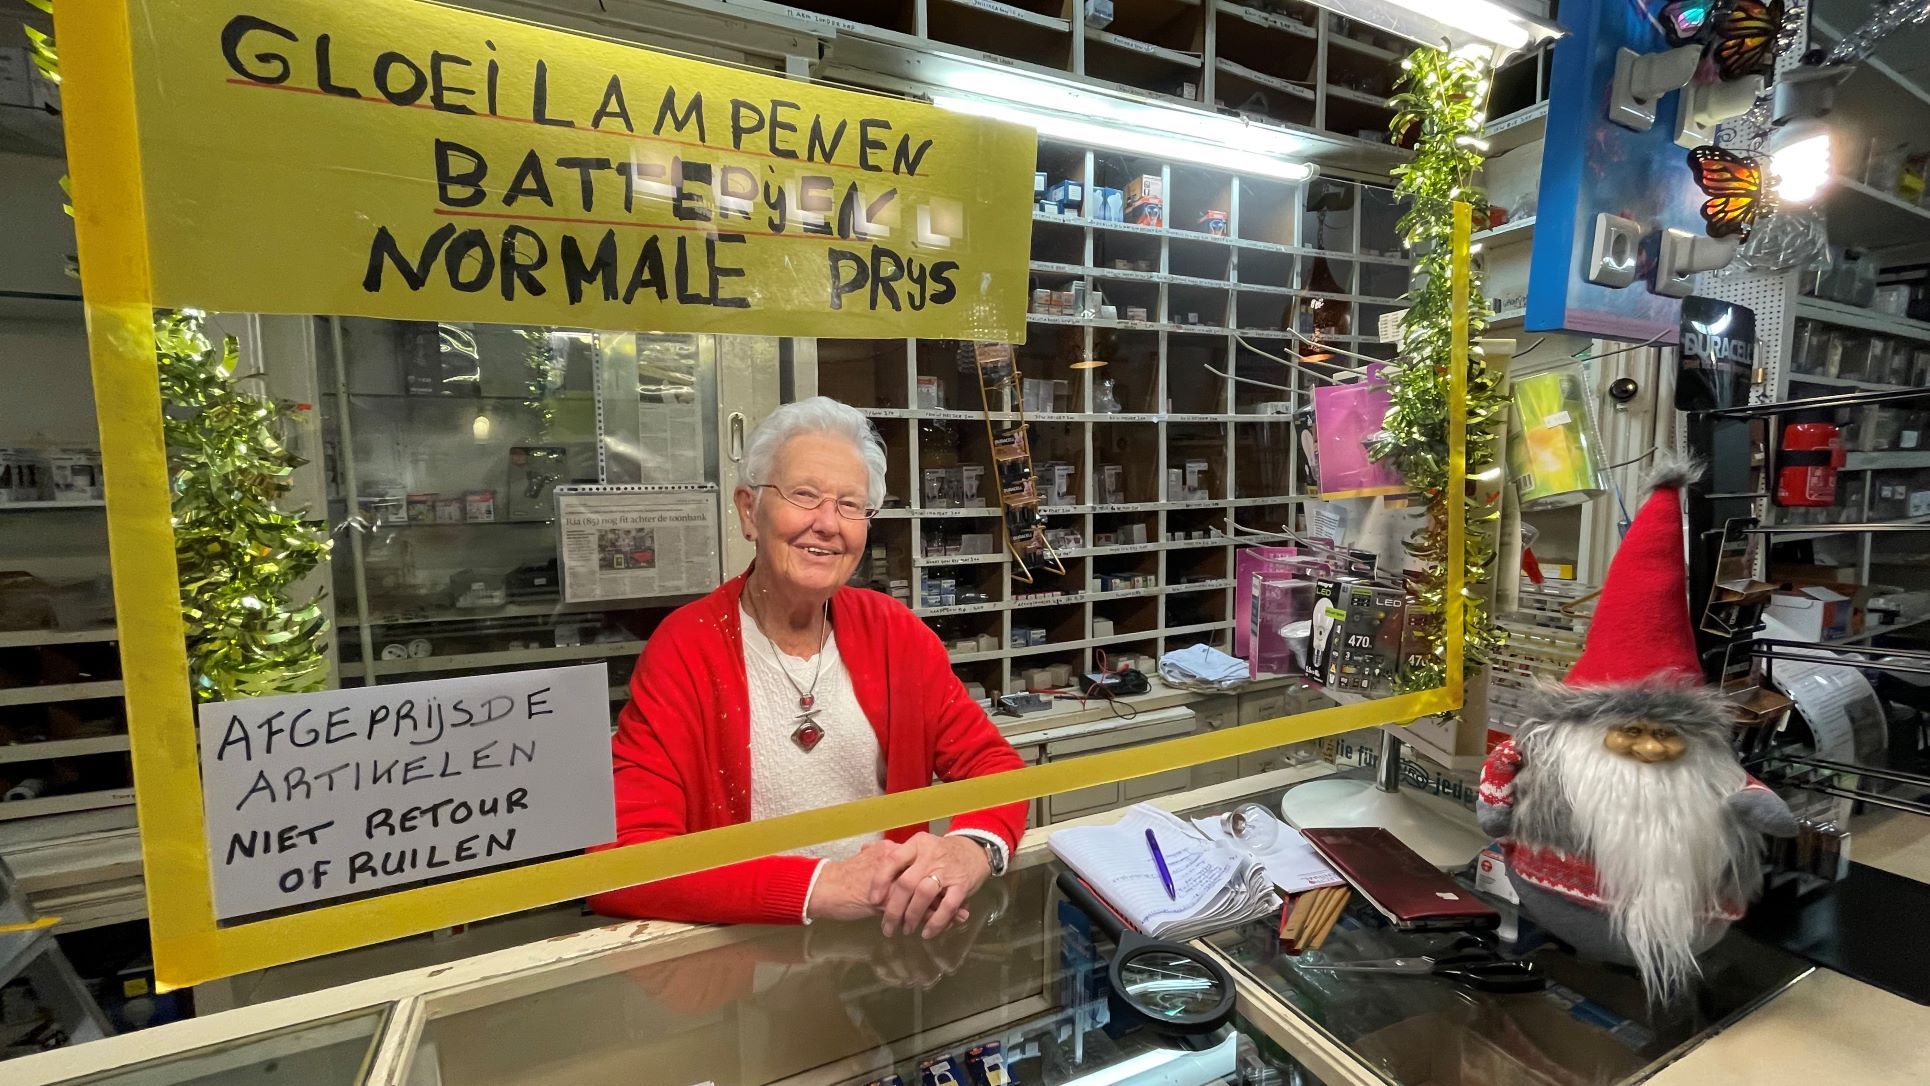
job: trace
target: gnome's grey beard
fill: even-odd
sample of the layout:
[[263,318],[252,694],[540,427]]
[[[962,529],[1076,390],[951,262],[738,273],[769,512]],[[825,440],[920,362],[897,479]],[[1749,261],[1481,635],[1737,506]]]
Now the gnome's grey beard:
[[1516,738],[1526,766],[1517,781],[1513,838],[1529,847],[1551,847],[1592,860],[1612,933],[1625,943],[1652,996],[1667,1001],[1699,972],[1692,948],[1710,914],[1726,905],[1740,906],[1752,898],[1760,883],[1759,838],[1730,815],[1724,800],[1745,785],[1746,775],[1726,746],[1692,735],[1685,754],[1673,762],[1646,764],[1604,749],[1605,725],[1561,721],[1532,723]]

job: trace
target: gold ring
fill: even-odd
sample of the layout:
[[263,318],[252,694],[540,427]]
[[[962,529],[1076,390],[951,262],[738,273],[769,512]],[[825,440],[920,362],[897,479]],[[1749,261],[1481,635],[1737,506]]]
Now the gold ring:
[[935,873],[930,873],[925,877],[929,880],[942,883],[942,879],[940,875],[934,872]]

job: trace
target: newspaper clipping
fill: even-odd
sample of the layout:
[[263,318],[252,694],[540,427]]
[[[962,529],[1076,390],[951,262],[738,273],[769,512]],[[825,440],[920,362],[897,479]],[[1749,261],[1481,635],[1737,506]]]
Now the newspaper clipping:
[[561,558],[564,575],[564,598],[566,603],[694,594],[714,589],[720,578],[717,548],[717,496],[714,490],[683,492],[629,492],[557,493]]

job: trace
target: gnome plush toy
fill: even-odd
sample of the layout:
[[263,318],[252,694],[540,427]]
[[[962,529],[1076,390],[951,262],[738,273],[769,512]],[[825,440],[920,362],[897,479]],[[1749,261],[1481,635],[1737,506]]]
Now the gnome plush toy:
[[1500,839],[1524,912],[1585,956],[1634,965],[1654,998],[1671,999],[1699,971],[1694,957],[1717,941],[1761,888],[1761,834],[1793,836],[1797,824],[1782,798],[1744,772],[1732,750],[1731,705],[1703,683],[1690,622],[1680,492],[1696,473],[1690,465],[1664,464],[1649,477],[1650,493],[1610,566],[1582,654],[1561,685],[1547,685],[1516,736],[1495,749],[1484,765],[1476,813],[1484,831]]

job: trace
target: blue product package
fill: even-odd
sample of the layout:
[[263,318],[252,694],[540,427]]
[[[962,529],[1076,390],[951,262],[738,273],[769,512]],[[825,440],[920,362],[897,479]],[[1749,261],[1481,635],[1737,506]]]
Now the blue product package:
[[1083,185],[1079,181],[1065,180],[1052,185],[1045,196],[1047,201],[1058,205],[1067,212],[1078,213],[1083,207],[1085,200]]
[[1123,191],[1118,188],[1095,186],[1089,190],[1087,205],[1089,217],[1097,221],[1116,222],[1124,221]]
[[1012,1075],[1005,1060],[1001,1044],[997,1042],[988,1042],[971,1048],[967,1053],[967,1068],[974,1086],[1018,1086],[1016,1078]]
[[946,1055],[923,1061],[920,1066],[921,1086],[966,1086],[956,1058]]

